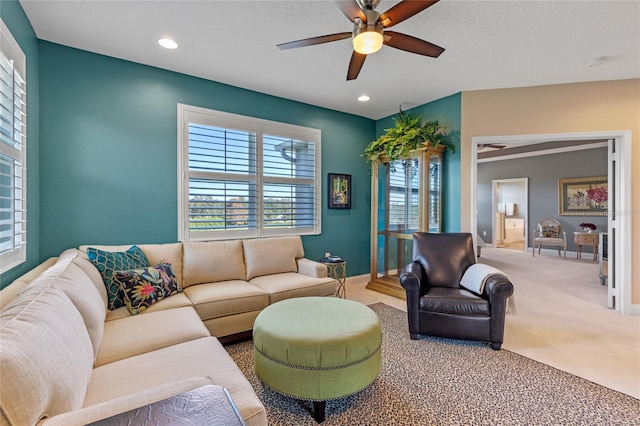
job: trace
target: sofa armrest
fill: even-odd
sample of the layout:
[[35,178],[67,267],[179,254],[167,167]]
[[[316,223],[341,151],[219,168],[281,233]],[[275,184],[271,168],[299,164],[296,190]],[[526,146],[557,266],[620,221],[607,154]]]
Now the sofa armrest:
[[111,417],[150,404],[196,389],[203,386],[213,384],[212,379],[206,376],[201,376],[182,380],[160,386],[130,395],[118,398],[74,411],[65,413],[41,420],[37,426],[76,425],[84,425]]
[[296,259],[298,267],[298,272],[304,275],[316,278],[324,278],[328,276],[327,270],[327,266],[319,262],[313,261],[309,259],[303,258]]
[[29,284],[37,278],[50,267],[55,264],[58,258],[53,256],[16,279],[11,283],[3,288],[0,292],[0,309],[2,309],[20,294],[24,289]]

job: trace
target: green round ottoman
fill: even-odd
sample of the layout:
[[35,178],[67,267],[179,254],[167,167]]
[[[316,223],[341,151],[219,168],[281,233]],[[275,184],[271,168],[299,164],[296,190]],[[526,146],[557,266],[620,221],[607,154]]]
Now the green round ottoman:
[[370,385],[379,373],[381,361],[381,330],[378,315],[365,305],[354,301],[329,297],[303,297],[281,301],[267,307],[255,319],[253,331],[255,368],[257,375],[264,384],[282,394],[303,400],[314,401],[314,417],[317,422],[324,421],[325,401],[354,394]]

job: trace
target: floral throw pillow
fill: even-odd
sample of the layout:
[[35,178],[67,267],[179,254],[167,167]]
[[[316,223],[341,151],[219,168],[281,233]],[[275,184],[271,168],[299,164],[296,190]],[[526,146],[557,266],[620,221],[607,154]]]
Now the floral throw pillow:
[[108,294],[108,309],[113,310],[125,306],[124,299],[124,295],[117,282],[114,276],[114,271],[135,269],[149,266],[148,260],[145,254],[139,247],[134,245],[124,252],[110,252],[91,247],[86,250],[88,258],[100,272]]
[[182,290],[173,271],[172,265],[166,260],[155,266],[125,271],[116,271],[115,276],[124,294],[124,300],[127,307],[132,315],[136,315],[166,297],[176,294]]
[[546,238],[556,238],[560,235],[559,234],[557,226],[551,225],[544,225],[546,226],[542,226],[542,236]]

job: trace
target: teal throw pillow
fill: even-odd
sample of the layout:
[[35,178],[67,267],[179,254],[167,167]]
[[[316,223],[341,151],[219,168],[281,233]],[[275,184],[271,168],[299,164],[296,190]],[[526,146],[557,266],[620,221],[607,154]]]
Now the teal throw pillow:
[[132,315],[136,315],[166,297],[176,294],[182,290],[173,271],[172,266],[167,260],[165,260],[156,266],[124,271],[116,271],[115,276],[124,294],[124,300],[127,307]]
[[110,252],[91,247],[87,249],[87,254],[88,258],[100,272],[108,294],[108,309],[113,310],[125,306],[124,298],[124,294],[118,282],[114,276],[114,271],[130,270],[149,266],[149,263],[143,251],[138,246],[133,246],[124,252]]

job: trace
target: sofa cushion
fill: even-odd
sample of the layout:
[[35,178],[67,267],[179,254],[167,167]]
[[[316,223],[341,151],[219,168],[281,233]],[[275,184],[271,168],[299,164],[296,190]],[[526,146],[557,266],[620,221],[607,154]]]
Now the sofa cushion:
[[201,284],[189,287],[185,289],[185,293],[193,303],[196,311],[202,320],[204,320],[247,312],[263,310],[269,303],[269,296],[267,292],[244,281],[233,280],[211,283]]
[[422,311],[461,315],[491,316],[489,301],[463,288],[431,287],[420,299],[420,310]]
[[135,317],[131,316],[105,323],[103,341],[94,365],[96,367],[140,354],[149,352],[169,346],[203,337],[209,337],[210,333],[192,307],[185,307],[176,309],[154,312],[147,312]]
[[144,253],[138,246],[132,246],[124,252],[114,252],[106,251],[92,247],[87,248],[86,252],[89,260],[93,263],[100,272],[107,290],[108,298],[108,309],[116,309],[125,305],[124,300],[124,293],[113,276],[115,271],[129,270],[149,266],[149,262]]
[[[184,307],[192,307],[193,304],[185,294],[182,292],[161,300],[144,310],[141,315],[143,315],[154,312]],[[112,311],[108,311],[106,321],[110,321],[130,317],[131,314],[125,306]]]
[[[212,336],[220,338],[221,341],[226,340],[228,341],[236,339],[232,335],[246,332],[252,330],[255,319],[259,314],[261,310],[248,312],[203,320],[204,325],[206,326]],[[229,335],[229,339],[225,338]]]
[[[226,388],[248,426],[268,424],[264,407],[247,380],[219,341],[213,337],[207,337],[170,346],[162,349],[121,360],[94,369],[83,406],[88,407],[106,401],[158,387],[164,384],[196,376],[209,376],[215,384]],[[135,376],[145,380],[134,380],[131,373],[135,371]]]
[[129,311],[132,315],[136,315],[161,300],[182,291],[171,266],[170,262],[161,262],[160,264],[144,268],[127,271],[115,271],[115,277],[123,291],[125,303]]
[[[62,253],[56,263],[30,284],[27,288],[34,286],[57,286],[66,294],[81,315],[92,343],[95,359],[102,339],[105,319],[107,313],[105,302],[92,281],[82,268],[73,262],[78,252],[72,249]],[[87,265],[95,270],[93,266]]]
[[207,283],[230,280],[244,280],[245,276],[245,265],[243,259],[242,242],[239,240],[232,240],[228,241],[194,242],[183,242],[183,287],[186,288],[194,284]]
[[58,286],[30,286],[0,312],[0,370],[2,374],[2,383],[0,387],[0,412],[2,416],[2,424],[23,425],[34,425],[42,418],[81,408],[92,372],[94,356],[91,342],[82,317],[71,301]]
[[301,239],[298,235],[293,237],[280,237],[242,240],[246,270],[246,281],[258,276],[288,272],[298,272],[296,258],[300,258],[304,257],[304,253]]
[[69,249],[62,253],[61,257],[67,253],[74,253],[72,261],[75,264],[83,270],[91,280],[103,300],[104,307],[108,307],[108,298],[107,291],[100,273],[97,269],[88,259],[85,252],[75,249]]
[[182,275],[183,267],[183,254],[182,243],[178,242],[177,243],[155,244],[140,244],[138,245],[143,251],[149,261],[149,265],[155,265],[160,263],[165,260],[172,264],[173,271],[179,284],[182,285],[183,279]]
[[330,296],[336,294],[337,286],[336,280],[329,278],[315,278],[296,273],[282,273],[262,276],[253,278],[250,283],[268,292],[270,296],[270,305],[278,301],[295,297],[320,296]]

